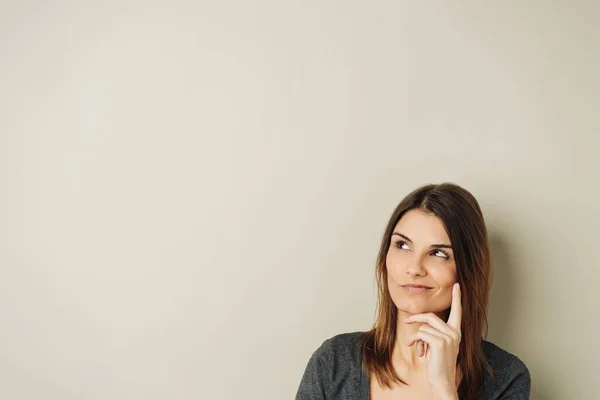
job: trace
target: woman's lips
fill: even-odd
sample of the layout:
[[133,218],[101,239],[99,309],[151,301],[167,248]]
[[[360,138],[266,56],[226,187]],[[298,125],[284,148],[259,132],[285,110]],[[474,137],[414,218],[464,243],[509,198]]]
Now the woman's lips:
[[408,293],[413,294],[421,294],[426,292],[432,289],[433,288],[423,285],[409,284],[407,285],[402,285],[401,287],[405,289]]

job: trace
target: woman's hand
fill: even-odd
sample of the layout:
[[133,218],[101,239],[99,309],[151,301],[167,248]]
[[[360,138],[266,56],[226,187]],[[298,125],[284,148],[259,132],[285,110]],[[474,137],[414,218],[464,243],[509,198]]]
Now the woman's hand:
[[412,346],[420,340],[424,343],[424,354],[418,354],[426,357],[429,384],[436,399],[457,399],[456,374],[457,359],[461,337],[461,321],[462,317],[461,296],[459,284],[457,282],[453,287],[451,309],[447,324],[433,313],[417,314],[404,319],[406,323],[424,323],[417,332],[411,336],[408,345]]

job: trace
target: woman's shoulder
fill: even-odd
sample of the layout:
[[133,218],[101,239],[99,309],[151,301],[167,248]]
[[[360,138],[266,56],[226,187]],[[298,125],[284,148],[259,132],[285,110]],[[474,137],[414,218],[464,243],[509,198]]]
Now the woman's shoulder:
[[517,356],[505,350],[494,343],[483,340],[483,350],[487,361],[494,373],[495,378],[486,374],[484,389],[489,392],[498,393],[529,393],[531,384],[531,379],[529,371],[524,362]]
[[331,337],[324,341],[328,343],[333,347],[338,348],[351,348],[359,346],[360,341],[365,332],[359,331],[354,331],[356,332],[341,333]]
[[315,355],[319,358],[333,361],[334,360],[344,359],[350,361],[359,361],[360,355],[360,345],[361,339],[365,332],[358,332],[340,333],[326,339],[315,352]]
[[508,369],[516,371],[527,371],[527,368],[523,361],[517,356],[505,350],[494,343],[484,340],[483,343],[483,350],[490,367],[496,372],[502,372]]
[[357,393],[364,398],[368,398],[368,383],[366,387],[361,367],[360,346],[362,331],[338,334],[323,341],[310,358],[297,392],[296,399],[333,398],[357,398]]

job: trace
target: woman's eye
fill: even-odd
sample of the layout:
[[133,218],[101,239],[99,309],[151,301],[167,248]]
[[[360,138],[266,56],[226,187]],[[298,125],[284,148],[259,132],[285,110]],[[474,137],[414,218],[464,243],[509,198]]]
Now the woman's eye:
[[436,257],[449,258],[449,256],[445,253],[442,251],[438,250],[433,253]]
[[408,243],[406,243],[402,241],[397,241],[396,243],[396,247],[400,249],[407,249],[409,248],[407,244]]

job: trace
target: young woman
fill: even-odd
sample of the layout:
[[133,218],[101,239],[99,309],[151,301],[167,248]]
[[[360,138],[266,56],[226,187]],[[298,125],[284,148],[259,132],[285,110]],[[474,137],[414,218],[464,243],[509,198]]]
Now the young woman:
[[483,339],[487,326],[486,312],[491,282],[491,258],[486,228],[478,202],[468,191],[454,184],[447,183],[439,185],[426,185],[414,191],[401,201],[393,213],[384,233],[376,265],[379,294],[376,320],[371,331],[340,334],[325,341],[313,354],[308,363],[297,392],[296,400],[336,399],[344,400],[463,399],[470,400],[506,399],[514,400],[529,399],[531,381],[528,369],[519,358]]

